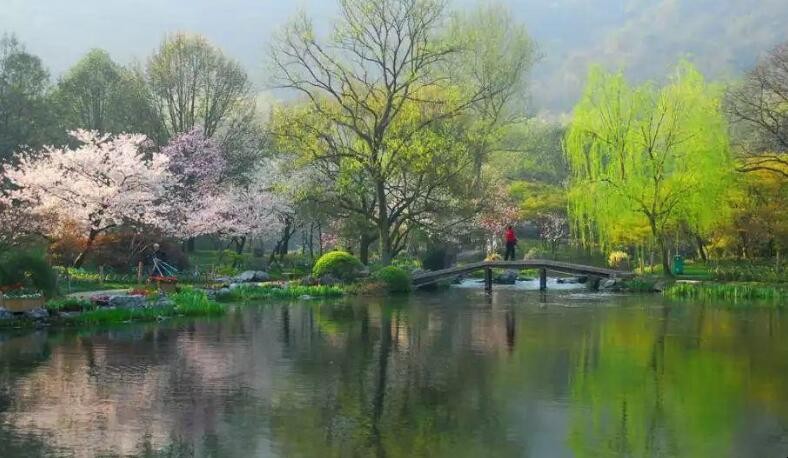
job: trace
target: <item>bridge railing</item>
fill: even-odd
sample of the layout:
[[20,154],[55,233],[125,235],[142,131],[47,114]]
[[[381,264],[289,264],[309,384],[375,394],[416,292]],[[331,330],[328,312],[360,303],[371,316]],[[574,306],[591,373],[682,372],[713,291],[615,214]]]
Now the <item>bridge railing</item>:
[[568,274],[592,276],[597,277],[629,277],[635,275],[631,272],[621,271],[600,267],[583,265],[551,260],[535,259],[531,260],[511,261],[484,261],[433,271],[425,272],[415,275],[412,280],[415,286],[420,286],[436,282],[440,280],[472,272],[481,269],[485,269],[485,283],[488,290],[492,289],[492,269],[496,268],[511,269],[525,269],[534,268],[540,270],[540,288],[546,289],[547,270]]

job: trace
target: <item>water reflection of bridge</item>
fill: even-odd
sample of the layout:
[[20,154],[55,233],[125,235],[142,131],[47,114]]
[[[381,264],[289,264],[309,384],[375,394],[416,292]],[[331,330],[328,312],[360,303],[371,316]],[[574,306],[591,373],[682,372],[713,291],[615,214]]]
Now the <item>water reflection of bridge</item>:
[[545,290],[547,286],[547,271],[566,274],[586,276],[592,278],[625,278],[633,276],[633,272],[620,271],[612,269],[548,260],[532,259],[534,260],[510,261],[485,261],[457,266],[441,270],[424,272],[413,276],[413,286],[423,286],[483,269],[485,273],[485,289],[491,292],[493,281],[493,269],[507,269],[511,270],[530,269],[538,269],[540,273],[540,289]]

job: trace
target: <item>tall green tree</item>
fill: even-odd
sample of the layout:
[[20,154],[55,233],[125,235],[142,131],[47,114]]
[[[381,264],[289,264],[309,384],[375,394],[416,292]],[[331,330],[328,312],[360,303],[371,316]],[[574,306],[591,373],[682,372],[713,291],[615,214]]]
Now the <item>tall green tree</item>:
[[[368,219],[376,229],[381,261],[386,264],[402,247],[412,229],[426,222],[450,201],[451,181],[471,167],[467,145],[469,125],[463,118],[474,105],[501,94],[508,86],[499,84],[496,78],[473,78],[452,74],[451,62],[459,62],[464,49],[461,42],[446,39],[447,31],[443,26],[446,14],[443,2],[434,0],[341,0],[340,17],[331,36],[324,40],[318,38],[311,22],[303,16],[291,23],[273,47],[271,61],[275,70],[275,82],[279,87],[294,90],[302,96],[308,107],[298,116],[290,116],[285,136],[303,138],[297,142],[308,144],[314,160],[332,164],[340,177],[349,173],[361,175],[350,183],[367,187],[360,207],[353,205],[356,213],[369,213],[369,202],[374,204]],[[479,76],[488,68],[479,68]]]
[[463,52],[453,53],[447,61],[446,73],[451,74],[458,85],[469,87],[489,87],[489,95],[472,101],[466,114],[469,118],[467,136],[474,154],[476,175],[480,177],[482,167],[491,154],[511,146],[508,140],[512,133],[523,127],[527,120],[529,78],[531,69],[538,59],[537,47],[524,25],[515,20],[510,10],[501,4],[494,2],[485,6],[454,14],[447,31],[447,41],[454,43]]
[[668,255],[667,234],[684,221],[699,227],[710,227],[719,218],[724,218],[725,191],[730,186],[733,167],[729,147],[726,122],[721,110],[721,93],[717,88],[706,83],[703,77],[691,64],[684,62],[678,65],[670,83],[661,88],[649,83],[636,87],[630,86],[621,73],[607,73],[597,67],[591,70],[583,97],[574,110],[574,118],[566,137],[565,145],[571,173],[568,197],[570,212],[582,241],[610,246],[625,240],[628,232],[643,226],[649,227],[651,238],[659,248],[665,273],[670,274]]
[[12,160],[15,151],[23,147],[38,148],[52,139],[54,121],[48,105],[49,74],[38,57],[28,53],[19,41],[12,35],[3,35],[0,39],[0,163]]
[[125,68],[114,62],[105,50],[95,49],[89,52],[65,74],[58,84],[54,94],[54,99],[60,109],[60,122],[64,130],[85,129],[117,134],[124,132],[132,132],[145,133],[148,137],[162,141],[164,136],[162,121],[152,102],[152,98],[144,81],[138,73]]
[[222,51],[199,35],[180,33],[167,38],[148,61],[145,71],[146,78],[168,135],[172,136],[188,131],[199,125],[208,137],[220,140],[222,144],[240,141],[233,137],[247,133],[254,109],[251,86],[246,73],[239,63],[225,56]]

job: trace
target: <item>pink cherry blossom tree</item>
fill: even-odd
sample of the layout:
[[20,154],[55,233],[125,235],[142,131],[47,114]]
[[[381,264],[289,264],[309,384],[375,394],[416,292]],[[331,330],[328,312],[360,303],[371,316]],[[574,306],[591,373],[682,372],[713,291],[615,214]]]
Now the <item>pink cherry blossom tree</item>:
[[33,217],[54,217],[46,230],[48,238],[56,239],[63,223],[69,222],[84,232],[86,241],[84,249],[75,260],[74,267],[81,267],[98,234],[120,225],[157,225],[173,203],[167,199],[167,190],[173,187],[174,178],[169,169],[169,157],[160,153],[144,154],[143,150],[148,144],[147,137],[138,134],[104,135],[94,131],[77,130],[69,133],[80,145],[75,148],[46,147],[43,151],[23,156],[16,167],[3,171],[14,188],[8,196],[11,203],[26,209]]
[[170,227],[170,232],[181,237],[195,237],[203,235],[217,235],[241,241],[250,236],[269,236],[276,233],[282,229],[280,214],[290,209],[286,195],[278,190],[278,169],[274,161],[262,161],[254,170],[249,173],[244,183],[225,184],[212,194],[204,195],[190,203],[187,219],[180,224]]
[[177,188],[183,192],[190,193],[217,189],[224,175],[227,165],[224,153],[218,144],[213,139],[206,137],[202,128],[197,127],[174,137],[161,149],[161,153],[169,158],[169,170],[177,179]]
[[487,200],[493,203],[486,209],[478,214],[475,221],[475,225],[485,233],[485,247],[487,256],[492,254],[497,248],[507,225],[514,225],[518,220],[520,216],[520,209],[511,202],[511,201],[505,188],[497,188]]
[[[218,195],[220,189],[220,185],[227,167],[225,156],[217,142],[205,135],[204,130],[200,127],[195,127],[190,130],[175,136],[161,149],[161,153],[169,158],[169,170],[176,179],[169,191],[170,197],[176,199],[180,205],[172,208],[168,216],[173,224],[181,225],[198,216],[204,206],[202,201],[208,196]],[[188,251],[194,251],[194,237],[188,237]]]
[[557,249],[561,242],[568,234],[568,225],[567,218],[563,215],[551,212],[538,215],[536,222],[539,232],[539,236],[549,248],[553,257],[556,258]]

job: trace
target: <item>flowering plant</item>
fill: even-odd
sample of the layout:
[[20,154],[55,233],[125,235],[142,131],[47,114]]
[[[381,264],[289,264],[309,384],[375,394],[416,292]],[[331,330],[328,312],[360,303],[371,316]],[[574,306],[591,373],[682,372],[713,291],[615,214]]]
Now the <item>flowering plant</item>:
[[20,283],[14,283],[16,284],[6,285],[0,286],[0,293],[8,293],[23,288],[23,285]]
[[95,304],[98,305],[108,305],[109,303],[109,296],[107,295],[94,295],[90,297],[90,301]]
[[145,296],[145,297],[149,296],[153,294],[153,291],[143,288],[134,288],[134,289],[129,290],[128,295],[133,296]]
[[38,290],[30,288],[25,288],[20,286],[16,288],[2,291],[3,297],[9,299],[26,299],[39,298],[44,295]]

